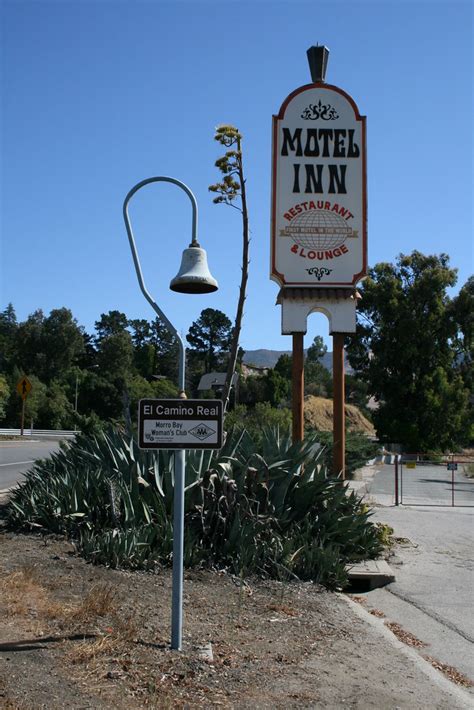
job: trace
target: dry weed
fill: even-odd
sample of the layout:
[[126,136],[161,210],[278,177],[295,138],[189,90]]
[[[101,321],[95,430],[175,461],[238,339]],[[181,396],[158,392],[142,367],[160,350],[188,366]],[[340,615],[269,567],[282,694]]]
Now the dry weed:
[[348,598],[355,602],[360,603],[358,604],[365,605],[369,599],[365,596],[360,596],[356,595],[348,594]]
[[429,645],[420,640],[411,633],[406,631],[398,624],[394,622],[387,622],[386,620],[385,624],[399,640],[409,646],[417,648],[423,648]]
[[38,580],[38,573],[34,566],[25,566],[13,572],[3,575],[0,581],[0,591],[3,603],[10,614],[20,616],[34,616],[43,615],[50,603],[49,595],[46,589]]
[[385,614],[380,610],[376,609],[372,609],[368,612],[372,615],[378,618],[385,618]]
[[67,654],[68,660],[74,664],[83,664],[87,665],[101,657],[106,656],[113,655],[122,650],[123,642],[119,640],[114,636],[108,635],[91,642],[86,640],[82,642],[75,644]]
[[117,608],[117,595],[112,585],[102,584],[98,584],[93,586],[79,605],[70,611],[70,618],[72,621],[86,623],[94,620],[98,617],[102,617],[116,612]]
[[440,671],[446,676],[453,682],[458,685],[466,687],[474,687],[474,682],[454,667],[443,663],[429,656],[423,656],[433,667]]

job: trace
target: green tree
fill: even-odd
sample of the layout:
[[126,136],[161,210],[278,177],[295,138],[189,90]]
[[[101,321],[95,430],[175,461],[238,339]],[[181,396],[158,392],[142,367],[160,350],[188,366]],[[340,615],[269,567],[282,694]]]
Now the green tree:
[[100,319],[95,322],[96,338],[97,344],[103,339],[112,335],[116,335],[122,333],[127,330],[129,323],[126,315],[123,313],[113,309],[106,314],[101,314]]
[[85,353],[83,330],[77,323],[70,310],[66,308],[52,309],[49,315],[43,322],[41,337],[41,349],[46,359],[44,370],[45,381],[48,382],[54,379],[58,379],[66,373]]
[[154,348],[154,361],[153,366],[154,370],[153,374],[157,374],[164,375],[173,381],[177,381],[178,372],[179,350],[177,338],[171,333],[162,320],[157,317],[151,322],[150,329],[150,342]]
[[0,314],[0,371],[4,373],[10,372],[14,364],[15,358],[15,343],[18,326],[16,315],[13,305],[10,302],[7,307]]
[[34,373],[41,379],[45,379],[48,369],[47,357],[43,350],[44,339],[43,338],[43,330],[45,317],[42,309],[37,309],[34,313],[30,314],[26,320],[18,325],[15,336],[15,364],[20,371]]
[[208,187],[211,192],[217,193],[213,203],[223,203],[231,206],[240,211],[242,218],[242,257],[241,278],[237,308],[230,346],[230,351],[225,382],[222,395],[225,413],[229,401],[232,379],[236,369],[239,355],[239,341],[243,317],[248,277],[249,255],[249,223],[242,150],[242,135],[234,126],[224,125],[217,128],[214,138],[227,149],[224,155],[216,161],[215,165],[223,175],[222,181]]
[[276,369],[270,369],[264,379],[266,392],[265,401],[269,402],[271,405],[276,407],[287,401],[290,393],[291,382],[280,374]]
[[128,423],[130,415],[130,400],[128,387],[132,376],[135,374],[133,364],[134,355],[132,339],[130,333],[126,330],[121,330],[110,334],[101,338],[98,344],[97,361],[99,365],[99,374],[101,379],[106,381],[107,385],[102,386],[110,391],[110,385],[114,388],[114,395],[108,398],[107,408],[108,412],[108,418],[123,419]]
[[321,360],[327,352],[327,348],[322,337],[318,335],[314,338],[311,346],[307,350],[305,362],[305,393],[326,398],[332,397],[332,377],[328,369],[322,364]]
[[132,332],[131,336],[134,350],[134,364],[137,371],[141,376],[147,379],[151,379],[154,373],[155,354],[155,350],[150,341],[151,331],[150,323],[144,319],[134,319],[129,322]]
[[49,384],[42,398],[36,414],[35,423],[35,427],[47,429],[60,429],[69,428],[73,423],[73,408],[67,397],[63,388],[57,380],[52,380]]
[[455,366],[455,351],[452,344],[455,331],[447,290],[456,284],[456,271],[450,268],[448,255],[426,256],[415,250],[411,255],[399,255],[396,264],[381,263],[370,269],[368,277],[360,287],[362,298],[358,306],[358,321],[356,334],[348,338],[348,360],[358,376],[368,384],[368,395],[375,397],[379,406],[372,416],[379,438],[386,441],[399,442],[409,451],[446,450],[458,444],[463,437],[463,422],[466,416],[468,394],[462,379]]
[[456,354],[456,367],[462,378],[466,388],[470,394],[466,425],[468,443],[472,443],[474,439],[474,323],[474,276],[471,276],[463,286],[451,304],[451,312],[456,328],[456,335],[453,341]]
[[291,382],[292,376],[292,356],[284,353],[278,359],[274,367],[275,371],[284,378]]
[[0,375],[0,420],[3,420],[6,414],[8,400],[10,396],[10,388],[7,379],[4,375]]
[[186,337],[187,340],[193,350],[202,356],[204,364],[204,372],[208,373],[222,366],[223,356],[228,353],[232,335],[232,325],[230,320],[223,312],[211,308],[207,308],[202,311],[198,319],[192,324]]
[[318,335],[313,339],[313,343],[308,349],[306,355],[306,362],[320,362],[327,352],[327,348],[322,337]]

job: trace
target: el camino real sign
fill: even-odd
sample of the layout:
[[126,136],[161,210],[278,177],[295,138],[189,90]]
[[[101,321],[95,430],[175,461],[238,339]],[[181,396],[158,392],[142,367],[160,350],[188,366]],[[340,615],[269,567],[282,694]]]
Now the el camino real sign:
[[220,449],[223,444],[223,405],[222,400],[155,399],[144,399],[139,401],[138,420],[138,439],[140,449]]
[[271,229],[271,278],[282,286],[338,287],[355,285],[366,273],[367,263],[366,133],[365,122],[352,98],[340,88],[321,82],[299,87],[284,101],[278,115],[273,117],[273,163]]

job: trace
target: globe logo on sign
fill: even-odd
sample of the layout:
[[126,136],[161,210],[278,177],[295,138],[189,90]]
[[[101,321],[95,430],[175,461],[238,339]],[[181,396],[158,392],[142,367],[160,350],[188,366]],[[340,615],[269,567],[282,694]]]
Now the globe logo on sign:
[[309,210],[298,215],[292,219],[290,225],[286,226],[284,231],[286,236],[290,236],[296,244],[307,249],[320,250],[330,250],[342,245],[348,237],[353,236],[353,230],[339,214],[322,209]]

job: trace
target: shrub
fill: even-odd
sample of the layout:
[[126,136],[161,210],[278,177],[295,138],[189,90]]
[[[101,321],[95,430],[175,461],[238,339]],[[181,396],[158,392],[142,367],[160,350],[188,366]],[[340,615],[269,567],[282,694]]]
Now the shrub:
[[[327,477],[323,461],[324,450],[314,436],[301,443],[292,444],[288,432],[262,428],[257,444],[247,431],[231,432],[222,451],[187,451],[185,510],[185,564],[190,566],[198,564],[230,569],[237,574],[263,573],[278,578],[290,576],[317,581],[331,588],[344,586],[346,563],[379,555],[381,544],[376,528],[369,520],[370,512],[342,483]],[[136,442],[113,428],[93,436],[83,435],[47,460],[36,463],[26,476],[26,480],[13,493],[7,506],[7,524],[12,528],[33,528],[66,534],[75,540],[79,551],[86,559],[116,567],[144,568],[156,563],[169,564],[172,557],[173,455],[168,451],[153,452],[140,450]]]

